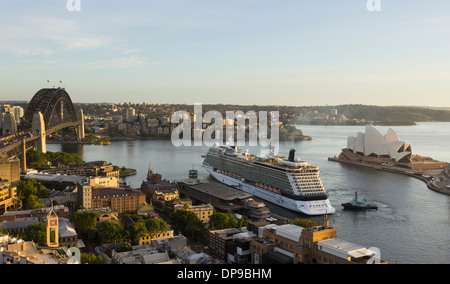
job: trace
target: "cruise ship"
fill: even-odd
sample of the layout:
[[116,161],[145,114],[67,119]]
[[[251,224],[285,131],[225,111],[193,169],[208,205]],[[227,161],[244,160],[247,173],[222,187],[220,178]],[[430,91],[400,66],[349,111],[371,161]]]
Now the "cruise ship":
[[231,146],[216,145],[210,148],[205,156],[203,156],[203,165],[213,178],[220,182],[244,191],[262,199],[285,208],[308,215],[318,215],[333,214],[336,210],[331,205],[326,191],[319,176],[319,168],[312,166],[308,163],[300,160],[295,160],[295,150],[291,148],[288,159],[273,155],[273,148],[267,156],[256,156],[243,151],[237,147]]

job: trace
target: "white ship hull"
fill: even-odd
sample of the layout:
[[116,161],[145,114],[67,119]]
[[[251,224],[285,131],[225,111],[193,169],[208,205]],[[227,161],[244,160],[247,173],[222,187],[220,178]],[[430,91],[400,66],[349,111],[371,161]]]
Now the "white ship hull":
[[281,195],[281,194],[266,190],[238,179],[220,173],[213,170],[210,166],[203,164],[203,165],[215,180],[246,192],[267,201],[290,210],[308,215],[322,215],[335,213],[335,208],[331,206],[331,204],[328,199],[311,201],[298,201]]

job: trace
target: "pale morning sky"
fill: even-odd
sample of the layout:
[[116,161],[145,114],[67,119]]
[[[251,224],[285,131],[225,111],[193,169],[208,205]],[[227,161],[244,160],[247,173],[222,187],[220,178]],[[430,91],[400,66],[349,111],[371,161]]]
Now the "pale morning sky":
[[366,0],[162,0],[80,0],[81,11],[68,12],[66,0],[1,0],[0,8],[0,100],[29,100],[42,87],[64,86],[74,102],[91,102],[208,103],[303,105],[347,104],[450,106],[450,0],[380,0],[382,11],[368,12]]

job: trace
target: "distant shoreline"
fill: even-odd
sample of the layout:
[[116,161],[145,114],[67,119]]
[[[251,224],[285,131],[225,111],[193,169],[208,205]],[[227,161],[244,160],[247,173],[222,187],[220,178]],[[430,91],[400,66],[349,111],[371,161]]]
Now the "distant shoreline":
[[[171,140],[171,136],[163,136],[159,137],[136,137],[130,138],[132,137],[114,138],[109,138],[110,143],[115,142],[129,141],[136,140],[140,140],[144,141],[149,140],[159,140],[164,141]],[[47,144],[76,144],[93,145],[97,145],[102,146],[102,144],[80,141],[47,141]],[[309,141],[313,140],[313,137],[309,136],[301,136],[303,137],[297,139],[293,138],[288,138],[278,140],[280,141]],[[106,146],[110,144],[108,144],[103,144],[103,146]],[[225,143],[226,141],[224,138],[223,142]],[[195,139],[191,139],[192,142]],[[246,139],[247,143],[248,139]]]
[[[321,122],[319,121],[317,122],[298,122],[296,125],[300,126],[305,125],[310,125],[331,126],[364,126],[368,124],[367,122],[361,123],[341,122],[331,122],[325,121]],[[416,126],[418,122],[411,121],[407,121],[409,122],[376,122],[370,123],[371,125],[378,126]]]

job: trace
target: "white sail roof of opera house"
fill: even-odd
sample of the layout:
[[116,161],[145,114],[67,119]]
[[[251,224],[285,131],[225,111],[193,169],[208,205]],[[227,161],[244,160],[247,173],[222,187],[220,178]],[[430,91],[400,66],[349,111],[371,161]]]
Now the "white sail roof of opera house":
[[405,158],[410,159],[412,155],[411,146],[405,142],[400,140],[398,136],[393,129],[390,128],[384,137],[377,129],[370,125],[366,125],[365,132],[366,133],[358,132],[356,137],[354,136],[349,136],[347,140],[347,148],[355,153],[359,153],[368,156],[372,155],[381,156],[388,156],[398,162]]

